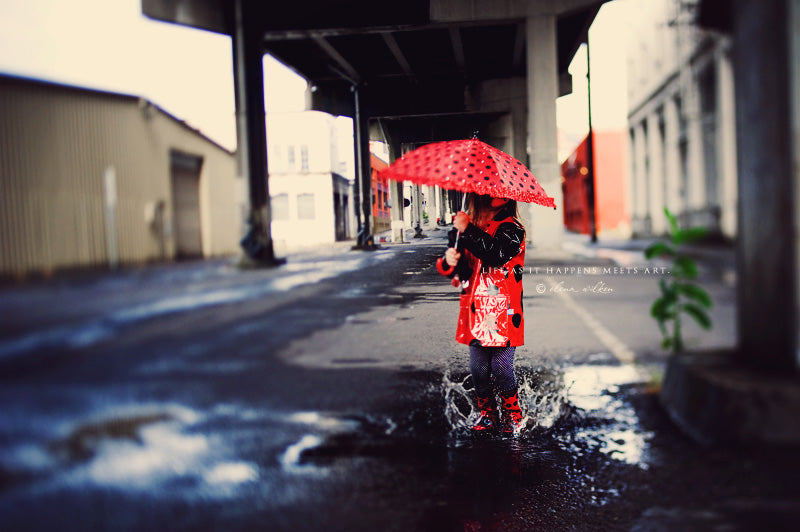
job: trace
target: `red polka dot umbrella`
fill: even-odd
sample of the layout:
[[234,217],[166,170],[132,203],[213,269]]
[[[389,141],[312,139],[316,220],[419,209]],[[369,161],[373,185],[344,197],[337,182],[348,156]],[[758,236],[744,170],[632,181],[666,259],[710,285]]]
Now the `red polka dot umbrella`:
[[440,142],[428,144],[407,153],[379,173],[379,176],[398,181],[408,181],[425,185],[437,185],[444,189],[471,192],[556,208],[553,197],[549,197],[528,168],[515,158],[475,138],[470,139]]

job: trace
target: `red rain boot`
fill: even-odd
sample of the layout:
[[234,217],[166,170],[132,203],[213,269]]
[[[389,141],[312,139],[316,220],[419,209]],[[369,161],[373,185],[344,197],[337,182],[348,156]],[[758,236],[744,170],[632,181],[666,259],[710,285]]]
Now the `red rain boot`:
[[514,391],[513,395],[507,397],[501,396],[503,401],[502,405],[503,415],[503,432],[515,436],[519,435],[524,424],[521,410],[519,406],[518,393]]
[[483,433],[495,430],[499,425],[498,413],[494,405],[493,397],[482,397],[478,396],[477,399],[478,407],[480,411],[478,418],[471,428],[473,431]]

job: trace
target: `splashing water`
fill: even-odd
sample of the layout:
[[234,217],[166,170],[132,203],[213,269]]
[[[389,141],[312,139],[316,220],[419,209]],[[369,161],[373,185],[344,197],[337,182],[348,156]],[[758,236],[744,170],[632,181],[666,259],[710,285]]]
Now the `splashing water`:
[[[523,413],[523,433],[537,428],[550,429],[570,411],[567,400],[568,389],[564,385],[563,373],[557,372],[550,373],[544,370],[540,370],[530,373],[521,371],[518,377],[518,385],[519,403]],[[443,376],[441,386],[445,407],[444,414],[451,433],[460,432],[467,428],[476,420],[479,413],[474,397],[474,388],[470,374],[460,379],[452,376],[448,370]]]
[[473,389],[471,385],[471,376],[467,375],[461,381],[451,379],[449,371],[446,371],[442,380],[442,390],[445,402],[445,416],[451,432],[468,426],[469,420],[477,415],[476,407],[471,393]]
[[526,418],[526,429],[540,428],[550,429],[561,419],[570,413],[568,398],[569,389],[564,386],[563,374],[559,372],[552,372],[544,370],[536,370],[530,374],[526,372],[518,376],[519,401]]

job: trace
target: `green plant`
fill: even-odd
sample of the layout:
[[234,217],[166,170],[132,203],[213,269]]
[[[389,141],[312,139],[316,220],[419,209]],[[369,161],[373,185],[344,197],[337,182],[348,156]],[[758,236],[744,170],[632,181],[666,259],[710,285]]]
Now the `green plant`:
[[681,245],[698,240],[706,235],[706,228],[698,227],[680,229],[675,216],[665,207],[664,211],[670,223],[670,235],[669,242],[659,241],[648,247],[645,251],[646,258],[651,259],[658,256],[669,256],[672,260],[672,266],[668,275],[662,277],[659,281],[661,294],[653,303],[650,310],[651,315],[657,322],[663,336],[662,347],[676,353],[682,351],[684,347],[681,325],[681,314],[686,314],[695,320],[705,330],[711,329],[712,323],[706,311],[712,307],[712,300],[707,291],[691,281],[697,278],[698,270],[694,260],[679,251]]

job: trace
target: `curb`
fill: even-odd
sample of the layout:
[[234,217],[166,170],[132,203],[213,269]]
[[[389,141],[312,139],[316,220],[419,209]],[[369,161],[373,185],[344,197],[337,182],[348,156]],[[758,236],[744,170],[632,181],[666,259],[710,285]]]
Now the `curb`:
[[792,446],[800,445],[800,380],[797,376],[757,370],[742,363],[740,355],[733,350],[691,353],[671,356],[668,361],[659,400],[673,422],[695,441],[706,447],[721,446],[752,446],[759,445]]

